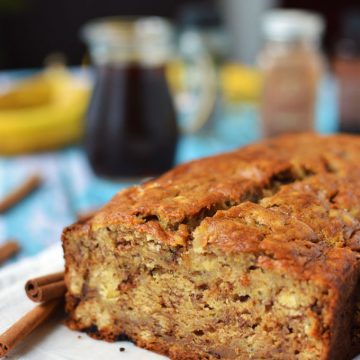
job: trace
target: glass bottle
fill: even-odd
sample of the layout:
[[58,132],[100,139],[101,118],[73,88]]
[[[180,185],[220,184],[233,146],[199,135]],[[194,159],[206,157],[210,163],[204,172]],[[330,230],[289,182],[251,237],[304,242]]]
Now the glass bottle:
[[335,57],[333,64],[338,84],[338,99],[340,111],[340,131],[354,133],[360,133],[360,9],[349,9],[344,15],[342,27],[342,39],[337,43]]
[[146,18],[107,18],[96,20],[84,26],[82,35],[88,45],[95,70],[95,84],[86,119],[85,149],[92,168],[98,175],[116,178],[132,178],[157,175],[172,167],[174,162],[178,136],[176,113],[165,75],[165,66],[173,55],[172,42],[172,27],[165,19],[154,17]]
[[318,91],[324,69],[324,60],[319,47],[320,39],[324,26],[322,18],[312,13],[298,10],[272,10],[265,15],[263,21],[263,29],[266,41],[263,49],[259,57],[259,62],[263,77],[263,86],[261,102],[261,112],[264,136],[271,137],[286,132],[312,131],[314,129],[315,113]]

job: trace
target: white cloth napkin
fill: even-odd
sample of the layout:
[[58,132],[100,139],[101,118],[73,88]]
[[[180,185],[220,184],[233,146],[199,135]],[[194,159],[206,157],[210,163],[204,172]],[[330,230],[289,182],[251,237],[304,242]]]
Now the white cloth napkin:
[[[8,355],[7,359],[38,360],[56,360],[60,359],[77,360],[95,360],[99,359],[114,360],[124,359],[129,360],[159,360],[167,358],[139,348],[128,342],[122,342],[110,343],[94,340],[82,333],[71,331],[62,324],[60,319],[53,319],[51,322],[44,324]],[[36,305],[26,298],[24,287],[25,282],[30,278],[62,270],[64,266],[61,245],[56,244],[34,257],[26,259],[6,267],[0,271],[0,334],[24,314]],[[360,360],[359,356],[353,360]],[[126,349],[120,352],[120,348]]]

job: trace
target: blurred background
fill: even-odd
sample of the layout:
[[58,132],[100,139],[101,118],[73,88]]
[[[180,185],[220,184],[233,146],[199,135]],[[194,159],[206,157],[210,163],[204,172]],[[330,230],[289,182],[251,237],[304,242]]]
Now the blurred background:
[[58,239],[62,228],[75,220],[80,214],[100,207],[120,189],[161,173],[178,163],[229,150],[266,138],[289,132],[314,131],[322,133],[347,132],[360,133],[360,6],[356,0],[344,0],[340,2],[287,0],[252,0],[184,1],[174,0],[90,1],[0,0],[0,203],[34,174],[41,176],[41,184],[36,190],[0,215],[0,243],[15,237],[21,245],[20,257],[36,253]]
[[[327,24],[322,43],[324,51],[330,57],[335,55],[337,45],[346,35],[345,29],[351,21],[351,15],[359,11],[359,5],[357,0],[336,1],[329,6],[328,1],[322,0],[315,1],[305,0],[285,0],[281,1],[271,0],[266,1],[256,0],[252,1],[238,0],[211,1],[207,0],[188,1],[172,0],[154,0],[150,3],[139,0],[134,0],[130,2],[110,0],[104,0],[100,3],[95,1],[79,1],[75,3],[69,0],[64,0],[57,4],[50,3],[45,0],[0,0],[0,43],[0,65],[2,69],[27,68],[41,67],[49,54],[59,52],[65,55],[69,65],[78,65],[82,63],[86,49],[85,45],[78,36],[79,29],[85,22],[98,17],[121,15],[153,15],[171,18],[179,25],[184,21],[184,11],[188,11],[188,21],[199,13],[199,8],[203,8],[200,15],[213,17],[213,23],[225,28],[228,32],[229,47],[227,56],[231,59],[253,64],[262,44],[262,39],[260,26],[262,13],[272,7],[304,9],[317,12],[323,16]],[[193,8],[193,15],[189,14]]]

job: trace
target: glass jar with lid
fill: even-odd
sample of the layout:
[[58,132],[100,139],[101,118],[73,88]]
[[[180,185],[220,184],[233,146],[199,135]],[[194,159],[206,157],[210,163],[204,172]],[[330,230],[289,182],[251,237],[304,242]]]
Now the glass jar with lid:
[[338,98],[340,117],[340,131],[360,134],[360,9],[349,9],[344,14],[343,18],[341,39],[337,42],[335,52],[335,58],[333,64],[338,86]]
[[263,131],[266,138],[286,132],[312,131],[314,127],[316,105],[319,88],[324,70],[324,59],[320,49],[320,41],[324,26],[322,18],[316,14],[299,10],[273,10],[265,14],[262,24],[265,38],[264,47],[259,57],[259,63],[263,76],[263,87],[261,103],[261,113],[263,124]]

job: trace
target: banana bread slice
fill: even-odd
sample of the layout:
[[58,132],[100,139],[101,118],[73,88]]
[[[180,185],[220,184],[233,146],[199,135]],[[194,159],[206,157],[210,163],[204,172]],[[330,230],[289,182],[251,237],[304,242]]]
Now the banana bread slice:
[[305,134],[286,136],[225,154],[184,164],[156,179],[121,192],[91,219],[72,225],[63,231],[63,244],[66,262],[67,308],[70,328],[88,332],[91,336],[112,341],[125,335],[140,346],[169,356],[173,359],[350,359],[357,350],[360,332],[359,270],[360,232],[360,138],[342,135],[327,137]]

